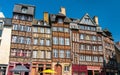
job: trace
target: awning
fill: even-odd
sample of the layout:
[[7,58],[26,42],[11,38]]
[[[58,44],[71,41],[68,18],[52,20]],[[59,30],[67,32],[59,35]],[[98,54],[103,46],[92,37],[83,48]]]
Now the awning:
[[49,69],[45,70],[43,70],[42,73],[57,73],[53,70]]
[[13,72],[30,72],[30,70],[26,68],[26,67],[21,65],[17,65],[14,69],[10,70]]

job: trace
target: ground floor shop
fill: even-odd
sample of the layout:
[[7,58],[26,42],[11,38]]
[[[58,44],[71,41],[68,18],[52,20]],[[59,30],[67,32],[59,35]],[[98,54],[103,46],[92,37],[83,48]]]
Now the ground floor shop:
[[77,65],[73,64],[72,69],[72,75],[99,75],[100,73],[100,66],[91,66],[81,65]]
[[6,75],[8,64],[0,64],[0,75]]
[[28,63],[24,63],[14,62],[10,62],[8,66],[8,68],[7,75],[29,75],[30,71],[30,65],[32,64]]

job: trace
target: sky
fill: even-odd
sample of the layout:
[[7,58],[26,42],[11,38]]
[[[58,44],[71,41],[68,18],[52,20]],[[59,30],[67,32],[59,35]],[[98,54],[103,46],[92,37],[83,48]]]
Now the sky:
[[38,19],[43,19],[43,12],[48,12],[52,14],[57,14],[59,11],[60,7],[65,7],[66,9],[66,15],[71,18],[76,18],[81,19],[87,12],[92,19],[94,16],[98,16],[99,20],[99,24],[102,28],[103,29],[107,28],[112,34],[115,42],[120,41],[120,22],[119,24],[120,20],[120,0],[1,0],[0,3],[0,11],[3,12],[6,18],[10,18],[12,17],[12,13],[14,5],[17,4],[27,4],[34,5],[36,7],[35,14],[35,18]]

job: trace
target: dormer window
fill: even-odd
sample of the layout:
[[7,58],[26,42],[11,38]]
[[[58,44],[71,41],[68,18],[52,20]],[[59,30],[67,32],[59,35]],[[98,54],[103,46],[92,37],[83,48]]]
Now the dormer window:
[[63,19],[62,18],[58,18],[58,23],[63,23]]
[[38,25],[40,25],[40,21],[38,21]]
[[21,8],[22,13],[27,13],[27,7],[22,7],[22,10]]
[[44,22],[44,25],[47,25],[47,22]]

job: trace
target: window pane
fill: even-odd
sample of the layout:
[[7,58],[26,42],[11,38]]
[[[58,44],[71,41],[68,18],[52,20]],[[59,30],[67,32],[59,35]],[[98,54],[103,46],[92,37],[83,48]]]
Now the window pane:
[[52,27],[52,29],[53,31],[57,31],[57,27]]
[[82,34],[80,34],[80,39],[84,39],[84,35]]
[[58,58],[58,50],[54,49],[53,50],[53,56],[54,58]]
[[26,38],[26,44],[31,44],[31,39],[30,38]]
[[46,28],[46,33],[49,33],[47,34],[51,33],[51,32],[50,28]]
[[40,39],[40,45],[44,45],[44,39]]
[[13,43],[17,43],[17,36],[12,36],[12,41]]
[[59,43],[60,45],[64,45],[64,38],[60,37],[59,39]]
[[38,39],[36,38],[34,38],[34,45],[37,45],[38,43]]
[[38,27],[33,27],[33,32],[38,32]]
[[80,50],[85,50],[85,45],[81,44],[80,46]]
[[57,37],[53,37],[53,44],[58,44],[58,38]]
[[60,58],[64,58],[64,50],[60,50],[59,55]]
[[64,32],[69,32],[69,29],[68,28],[64,28]]
[[45,56],[45,51],[41,51],[41,53],[40,58],[44,58],[45,57],[44,54]]
[[33,55],[32,56],[33,58],[37,58],[37,51],[33,51]]
[[59,18],[58,21],[58,23],[63,23],[63,19],[61,18]]
[[60,28],[59,26],[58,31],[63,32],[63,28],[61,26]]
[[47,39],[46,41],[46,45],[49,46],[50,46],[50,39]]
[[66,51],[66,58],[70,58],[70,51]]
[[70,41],[69,38],[65,38],[65,45],[70,45]]
[[44,33],[44,28],[40,28],[40,33]]
[[47,59],[51,59],[51,52],[49,51],[47,51],[46,57]]

